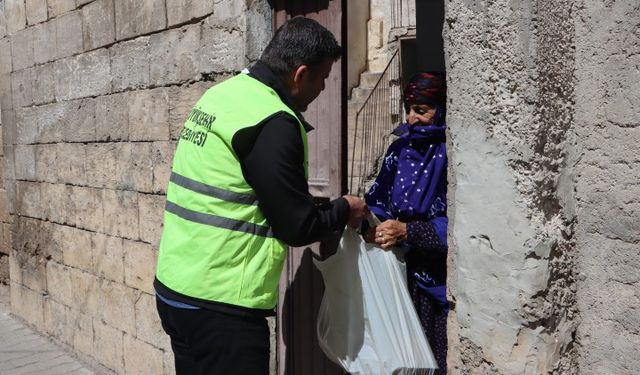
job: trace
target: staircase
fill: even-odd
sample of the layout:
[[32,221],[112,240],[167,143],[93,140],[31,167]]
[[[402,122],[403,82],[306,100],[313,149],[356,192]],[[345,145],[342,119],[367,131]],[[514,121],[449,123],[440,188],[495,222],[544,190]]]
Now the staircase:
[[353,89],[348,105],[348,186],[350,194],[363,195],[369,184],[376,175],[379,169],[380,160],[392,140],[390,133],[399,123],[401,116],[400,62],[399,55],[396,50],[382,73],[371,72],[362,73],[360,77],[360,86]]
[[[350,98],[348,102],[348,157],[349,181],[355,176],[360,178],[363,177],[363,163],[358,156],[362,154],[363,140],[363,131],[356,132],[356,114],[363,106],[382,75],[380,72],[363,72],[360,76],[360,85],[352,89]],[[351,194],[358,194],[358,191],[351,191],[351,187],[349,187]],[[354,155],[354,149],[355,147],[356,162],[353,161]]]

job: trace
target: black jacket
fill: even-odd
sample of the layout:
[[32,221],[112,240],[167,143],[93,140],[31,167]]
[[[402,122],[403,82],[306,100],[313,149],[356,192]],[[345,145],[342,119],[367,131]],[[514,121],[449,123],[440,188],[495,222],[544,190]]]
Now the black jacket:
[[[304,157],[304,150],[298,122],[288,113],[282,112],[273,116],[251,128],[245,129],[234,136],[232,144],[240,159],[245,179],[255,190],[261,208],[276,237],[291,246],[303,246],[320,240],[345,226],[349,215],[349,207],[345,198],[339,198],[327,204],[319,205],[314,203],[314,198],[310,195],[303,165]],[[290,99],[279,80],[264,64],[257,62],[250,70],[250,76],[273,88],[287,106],[295,110]],[[303,120],[307,132],[314,129]],[[251,101],[249,97],[246,103],[250,111]]]

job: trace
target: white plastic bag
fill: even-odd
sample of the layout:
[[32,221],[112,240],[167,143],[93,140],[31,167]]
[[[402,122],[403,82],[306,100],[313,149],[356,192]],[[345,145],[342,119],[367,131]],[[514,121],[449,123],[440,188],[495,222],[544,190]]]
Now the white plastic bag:
[[425,337],[407,289],[405,265],[394,252],[383,250],[365,242],[352,228],[346,227],[336,254],[323,261],[313,260],[324,278],[325,290],[319,311],[317,327],[319,343],[328,358],[340,365],[347,373],[358,375],[431,375],[438,367]]

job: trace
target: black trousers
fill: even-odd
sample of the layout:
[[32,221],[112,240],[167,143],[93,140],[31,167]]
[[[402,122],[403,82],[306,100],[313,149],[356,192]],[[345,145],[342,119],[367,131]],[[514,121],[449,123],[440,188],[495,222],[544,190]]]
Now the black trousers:
[[176,375],[215,375],[219,374],[232,375],[269,375],[269,331],[266,318],[260,317],[241,317],[204,309],[194,310],[175,308],[156,298],[156,302],[163,329],[170,337],[175,359]]

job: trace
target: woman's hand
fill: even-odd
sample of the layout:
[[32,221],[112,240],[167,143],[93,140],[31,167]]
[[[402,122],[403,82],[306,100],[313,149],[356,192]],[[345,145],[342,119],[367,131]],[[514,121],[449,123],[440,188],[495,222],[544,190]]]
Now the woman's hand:
[[407,235],[406,228],[406,223],[395,220],[387,220],[377,226],[370,228],[363,236],[366,242],[374,243],[385,250],[395,246],[406,239]]

